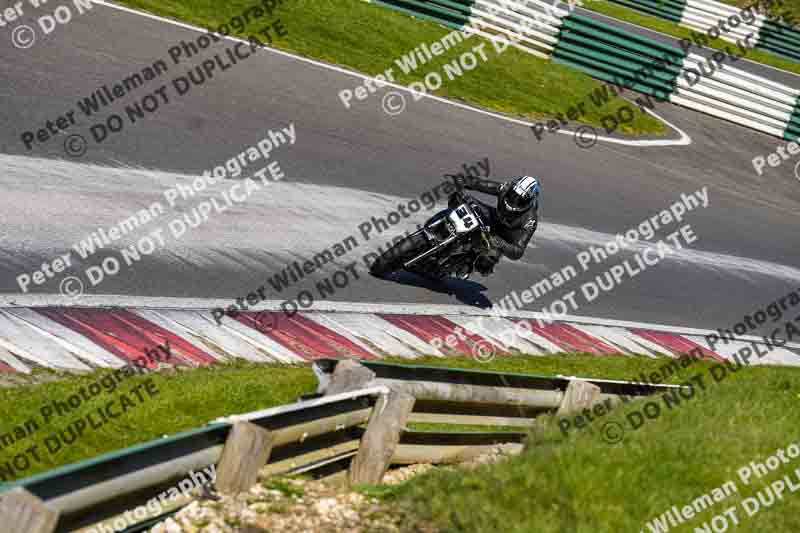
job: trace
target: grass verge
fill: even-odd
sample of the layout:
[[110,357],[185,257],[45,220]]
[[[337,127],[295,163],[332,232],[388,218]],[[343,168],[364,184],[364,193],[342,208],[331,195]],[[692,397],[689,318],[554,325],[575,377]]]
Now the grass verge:
[[[736,481],[741,491],[703,513],[689,524],[696,527],[800,465],[800,461],[748,486],[738,483],[735,470],[753,460],[761,460],[793,442],[800,417],[800,369],[759,367],[742,369],[717,383],[709,375],[712,364],[696,362],[668,380],[677,383],[704,374],[707,390],[638,428],[626,430],[621,443],[608,444],[599,429],[606,423],[629,424],[628,414],[641,409],[641,401],[624,405],[583,430],[570,430],[565,436],[553,420],[531,436],[532,447],[523,455],[501,464],[472,471],[440,469],[390,489],[373,488],[373,495],[392,502],[393,507],[406,514],[408,524],[434,524],[443,531],[535,531],[539,532],[640,531],[645,524],[674,505],[684,505],[729,480]],[[128,377],[112,392],[101,394],[18,442],[0,449],[0,465],[33,444],[44,446],[44,439],[100,407],[150,380],[159,394],[98,429],[87,432],[73,444],[53,455],[42,453],[46,460],[18,477],[31,474],[172,433],[197,427],[220,416],[287,403],[314,389],[316,382],[310,368],[238,363],[190,370]],[[477,370],[635,380],[656,371],[663,371],[669,360],[624,356],[600,357],[583,354],[567,354],[555,356],[501,356],[486,364],[467,358],[420,358],[410,363]],[[0,390],[0,434],[5,434],[33,419],[42,422],[42,407],[66,399],[108,376],[106,372],[24,387]],[[800,526],[800,499],[788,493],[771,508],[750,519],[743,515],[742,531],[797,531]],[[408,364],[408,359],[392,358],[387,361]],[[417,429],[443,430],[435,424]]]
[[[450,81],[444,71],[444,63],[450,63],[479,43],[477,36],[466,40],[406,75],[394,62],[423,43],[431,45],[452,31],[433,23],[414,18],[359,0],[285,0],[275,11],[269,23],[276,19],[286,28],[286,35],[275,37],[272,46],[312,58],[342,65],[369,75],[379,75],[391,66],[398,82],[405,85],[423,80],[426,74],[436,71],[446,81],[435,94],[515,116],[536,119],[566,113],[574,105],[585,101],[587,95],[602,84],[577,70],[540,59],[512,48],[498,54],[492,46],[485,46],[486,61],[478,59],[478,67]],[[123,4],[205,27],[216,28],[261,2],[251,0],[230,0],[222,3],[211,0],[120,0]],[[663,133],[667,129],[660,121],[637,110],[635,120],[621,126],[619,131],[630,134]],[[600,108],[589,107],[580,122],[600,126],[603,115],[615,114],[627,101],[615,99]],[[256,35],[268,22],[263,18],[246,25],[235,34],[239,36]],[[368,100],[351,102],[352,106],[381,105],[380,95],[371,95]],[[353,90],[358,81],[353,79]]]
[[643,356],[601,356],[577,353],[566,353],[549,356],[499,356],[487,363],[481,362],[471,357],[448,358],[436,357],[424,357],[411,361],[401,358],[387,358],[382,361],[398,364],[438,366],[468,370],[514,373],[523,373],[547,375],[570,375],[608,379],[627,380],[637,380],[642,381],[641,376],[660,369],[669,363],[669,359],[663,358],[654,359]]
[[[115,385],[110,372],[102,371],[80,376],[68,375],[60,380],[50,373],[45,373],[46,382],[0,390],[0,477],[4,465],[32,445],[38,445],[42,461],[18,473],[13,480],[43,471],[181,431],[197,428],[218,417],[289,403],[316,388],[316,380],[309,366],[269,365],[237,362],[188,370],[124,377]],[[548,357],[519,356],[498,358],[486,365],[470,358],[450,358],[428,357],[414,360],[412,364],[444,366],[454,368],[540,374],[571,374],[600,376],[611,379],[638,376],[665,363],[641,357],[602,357],[574,354]],[[122,417],[105,421],[99,429],[88,428],[71,444],[61,446],[51,454],[46,440],[67,431],[77,421],[92,416],[97,425],[103,420],[97,411],[115,399],[115,410],[119,410],[122,395],[132,402]],[[515,428],[429,424],[412,424],[414,430],[520,431]],[[90,399],[81,401],[76,409],[68,405],[69,398],[81,394],[83,388]],[[387,358],[387,363],[410,364],[407,358]],[[156,393],[150,396],[144,388],[148,382]],[[63,405],[60,414],[54,407],[57,402]]]
[[[796,30],[797,28],[797,23],[800,22],[800,4],[795,0],[773,0],[772,4],[768,9],[775,17],[785,19],[787,15],[795,21],[794,24]],[[718,0],[724,3],[741,8],[745,8],[754,3],[754,0]]]
[[[0,482],[8,475],[3,467],[9,462],[14,474],[8,481],[25,477],[60,466],[161,437],[166,433],[174,433],[199,427],[216,418],[293,402],[300,396],[316,389],[316,380],[310,368],[246,363],[232,363],[176,372],[166,372],[126,377],[113,388],[110,372],[100,372],[42,384],[0,390]],[[40,461],[31,460],[29,468],[14,467],[14,458],[35,444]],[[71,409],[68,402],[59,415],[53,407],[54,402],[66,402],[73,395],[81,395],[81,389],[85,389],[88,402],[81,398],[78,408]],[[88,427],[72,442],[71,430],[79,420],[86,420],[91,415],[96,429]],[[111,411],[121,412],[120,417],[104,422],[98,411],[113,400],[115,404]],[[122,404],[122,397],[128,398],[127,409]],[[103,392],[94,395],[97,389],[97,383]]]
[[[20,387],[0,389],[0,481],[10,481],[160,437],[199,427],[218,417],[289,403],[316,388],[316,379],[308,366],[267,365],[239,362],[176,372],[166,372],[127,377],[112,387],[111,372],[100,372]],[[554,357],[501,357],[488,365],[466,358],[441,358],[431,357],[414,360],[415,364],[438,365],[458,368],[527,373],[581,373],[613,378],[625,375],[637,375],[641,369],[655,367],[650,359],[625,357],[609,358],[575,355]],[[64,446],[62,432],[71,438],[69,430],[79,420],[86,420],[89,415],[98,426],[102,420],[97,410],[116,400],[114,410],[119,410],[122,395],[133,403],[121,417],[103,423],[98,429],[88,428],[72,443]],[[480,426],[470,427],[434,424],[414,424],[411,429],[432,430],[487,431],[509,429]],[[14,467],[14,458],[34,445],[41,461],[30,461],[30,468]],[[80,394],[83,388],[91,399],[72,409],[67,402],[71,396]],[[54,402],[65,402],[67,408],[58,414],[54,408]],[[149,381],[157,393],[151,396],[144,388]],[[390,358],[389,362],[409,364],[408,359]],[[8,476],[4,466],[10,467],[15,475]],[[102,389],[99,394],[93,394],[91,386]]]
[[[634,24],[682,39],[690,39],[693,30],[680,26],[673,22],[639,12],[635,10],[612,3],[606,0],[591,0],[584,3],[583,7],[589,10],[597,12],[619,20]],[[757,49],[752,49],[747,52],[745,58],[800,75],[800,63]],[[723,50],[727,47],[738,53],[736,45],[722,39],[718,38],[709,40],[709,46],[716,49]],[[689,52],[696,51],[694,47]]]
[[[382,495],[407,515],[410,531],[414,524],[434,524],[440,531],[570,533],[662,531],[715,531],[703,525],[733,506],[739,525],[728,518],[731,531],[800,531],[800,495],[786,491],[769,506],[763,505],[750,517],[741,502],[788,475],[798,484],[800,457],[763,476],[743,483],[736,471],[754,461],[761,461],[800,440],[796,429],[800,420],[800,369],[789,368],[749,367],[721,376],[721,367],[697,362],[668,381],[683,382],[701,376],[705,391],[698,384],[695,397],[668,408],[661,397],[629,402],[581,429],[562,432],[554,419],[532,434],[530,448],[519,457],[472,471],[436,469]],[[632,358],[604,358],[598,362],[576,356],[559,365],[560,372],[633,379],[643,370],[665,362]],[[709,504],[680,526],[651,529],[647,524],[674,506],[682,508],[731,480],[737,491]],[[661,414],[639,425],[636,413],[643,413],[643,404],[655,400]],[[604,429],[615,423],[622,431],[622,440],[612,445]],[[544,360],[538,371],[545,371],[551,363]],[[717,383],[711,372],[721,377]],[[602,373],[594,371],[601,363]]]

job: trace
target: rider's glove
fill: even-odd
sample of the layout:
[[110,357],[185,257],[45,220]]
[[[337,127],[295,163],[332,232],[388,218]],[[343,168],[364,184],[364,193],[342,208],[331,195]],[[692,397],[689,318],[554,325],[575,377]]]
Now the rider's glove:
[[469,188],[473,183],[473,176],[468,176],[447,174],[444,176],[451,178],[457,188],[458,191],[462,191],[466,188]]

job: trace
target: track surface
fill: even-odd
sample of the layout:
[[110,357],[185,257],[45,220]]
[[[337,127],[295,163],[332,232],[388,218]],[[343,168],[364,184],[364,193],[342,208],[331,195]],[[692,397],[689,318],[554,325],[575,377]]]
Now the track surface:
[[[750,160],[773,152],[781,141],[664,103],[655,111],[693,137],[690,147],[640,148],[600,143],[588,150],[578,148],[569,135],[549,135],[540,143],[525,126],[428,99],[410,103],[404,113],[392,117],[381,111],[381,93],[347,111],[337,97],[338,90],[357,86],[358,77],[265,50],[167,105],[99,145],[91,141],[82,159],[65,158],[62,135],[28,151],[20,140],[21,131],[36,129],[76,106],[76,102],[102,84],[114,83],[160,58],[168,59],[168,47],[197,36],[193,31],[99,5],[26,50],[14,49],[1,34],[0,81],[2,128],[0,132],[0,229],[0,292],[19,293],[16,276],[34,270],[99,227],[108,227],[155,201],[162,200],[161,191],[226,161],[264,137],[268,130],[295,124],[297,143],[272,153],[288,177],[225,213],[216,215],[189,234],[87,291],[99,294],[234,298],[258,288],[290,261],[306,257],[354,234],[363,245],[338,261],[342,265],[354,261],[401,229],[401,224],[365,243],[355,228],[372,216],[383,217],[400,202],[406,202],[441,183],[442,175],[489,157],[492,178],[527,172],[542,176],[544,191],[541,230],[522,261],[503,261],[493,277],[432,288],[408,276],[395,283],[365,276],[325,298],[342,301],[486,304],[533,283],[568,264],[576,265],[575,253],[591,244],[596,246],[661,211],[681,195],[708,186],[711,206],[686,216],[698,238],[692,252],[663,262],[571,313],[699,327],[725,327],[799,286],[797,214],[800,210],[800,181],[793,175],[798,158],[757,177]],[[203,60],[197,56],[99,113],[105,119]],[[600,265],[524,308],[535,311],[620,261]],[[315,285],[307,281],[279,294],[266,285],[269,299],[283,299]],[[68,131],[89,137],[90,120],[78,113],[79,122]],[[58,279],[34,288],[35,293],[58,293]],[[103,252],[72,271],[76,274],[105,257]],[[147,230],[162,226],[180,213],[170,212]],[[226,181],[203,193],[217,195],[232,184]],[[180,206],[186,212],[205,197],[201,194]],[[119,171],[121,165],[158,171]],[[412,221],[423,222],[427,210]]]

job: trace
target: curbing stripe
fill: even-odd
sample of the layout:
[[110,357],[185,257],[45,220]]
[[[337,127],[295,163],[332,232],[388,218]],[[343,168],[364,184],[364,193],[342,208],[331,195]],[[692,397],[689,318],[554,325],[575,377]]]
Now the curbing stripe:
[[89,340],[71,329],[51,320],[44,315],[32,309],[6,309],[6,313],[28,324],[50,340],[62,346],[77,357],[95,367],[101,367],[116,368],[125,365],[119,358],[107,350]]
[[633,333],[665,347],[671,350],[676,354],[684,354],[692,351],[698,349],[703,353],[704,357],[719,361],[726,360],[723,356],[707,349],[697,342],[693,341],[689,335],[676,335],[676,334],[634,329]]
[[515,328],[516,324],[513,321],[501,318],[488,318],[484,320],[478,321],[468,317],[450,316],[449,319],[453,322],[477,335],[481,335],[494,345],[505,351],[517,350],[521,353],[533,355],[542,355],[549,352],[538,346],[527,336],[527,330]]
[[217,327],[190,312],[178,313],[168,311],[134,310],[135,313],[147,320],[173,332],[188,342],[202,348],[212,355],[218,355],[220,360],[225,361],[232,360],[238,357],[255,362],[275,362],[275,358],[268,356],[251,344],[239,337],[228,333],[225,327]]
[[[23,361],[28,365],[32,364],[52,367],[57,369],[75,371],[90,371],[91,367],[76,357],[61,345],[42,335],[34,328],[4,311],[0,311],[0,347],[14,355],[17,360]],[[8,359],[10,365],[14,359]]]
[[622,328],[617,328],[606,326],[600,326],[577,324],[572,324],[573,327],[593,336],[619,347],[622,350],[629,353],[641,353],[650,357],[654,358],[661,354],[671,356],[671,353],[664,348],[641,337],[636,336],[630,332]]
[[21,361],[11,352],[6,349],[1,343],[0,346],[0,372],[7,373],[17,373],[29,374],[32,372],[32,368]]
[[362,340],[373,345],[379,353],[415,358],[424,354],[440,356],[445,356],[434,347],[424,342],[419,338],[376,315],[370,314],[348,313],[318,313],[319,317],[324,317],[325,321],[320,320],[323,325],[330,323],[346,331]]
[[337,333],[302,315],[287,316],[281,312],[241,312],[234,318],[246,326],[250,327],[271,338],[309,361],[320,358],[331,358],[348,357],[368,359],[375,359],[375,354]]
[[[672,357],[700,347],[706,357],[722,362],[731,358],[756,340],[761,344],[760,351],[765,352],[763,339],[741,338],[734,342],[720,345],[715,352],[703,348],[708,331],[570,316],[553,323],[531,312],[517,312],[515,317],[491,316],[485,311],[453,306],[399,306],[395,304],[328,304],[329,310],[307,312],[288,317],[277,311],[241,313],[237,319],[225,317],[219,327],[211,318],[211,312],[200,309],[146,309],[142,308],[70,309],[13,309],[16,316],[34,313],[40,316],[37,349],[38,358],[27,359],[31,348],[0,341],[0,372],[31,372],[26,360],[38,366],[64,370],[64,346],[58,343],[56,333],[72,321],[73,329],[70,340],[73,346],[97,346],[96,350],[107,349],[119,362],[106,361],[106,366],[119,366],[141,356],[141,351],[158,340],[169,339],[179,363],[192,366],[239,357],[255,361],[294,363],[322,358],[350,358],[373,359],[393,354],[414,359],[422,354],[490,356],[521,352],[533,355],[579,351],[599,355],[636,353],[651,357],[659,353]],[[800,355],[788,349],[769,347],[767,354],[750,363],[800,366]],[[213,354],[208,360],[197,361],[198,353]],[[787,348],[800,348],[795,342]]]
[[475,346],[487,342],[487,340],[474,333],[465,331],[457,324],[443,316],[400,315],[388,314],[380,314],[382,318],[397,326],[422,339],[428,344],[435,347],[440,351],[446,354],[471,354]]

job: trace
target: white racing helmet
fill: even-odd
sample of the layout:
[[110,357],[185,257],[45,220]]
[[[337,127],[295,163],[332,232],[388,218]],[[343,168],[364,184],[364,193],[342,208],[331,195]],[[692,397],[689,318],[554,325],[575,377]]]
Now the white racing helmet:
[[498,212],[501,218],[507,222],[516,218],[523,214],[533,207],[537,205],[541,190],[540,184],[537,178],[530,176],[524,176],[513,179],[509,184],[498,206]]

